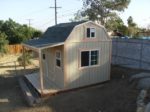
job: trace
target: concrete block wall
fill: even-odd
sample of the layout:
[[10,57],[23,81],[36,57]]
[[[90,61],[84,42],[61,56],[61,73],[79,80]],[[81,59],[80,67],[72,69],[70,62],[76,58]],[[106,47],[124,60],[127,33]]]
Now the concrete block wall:
[[133,39],[113,39],[112,42],[112,64],[117,65],[133,68],[137,68],[141,69],[150,70],[150,40]]

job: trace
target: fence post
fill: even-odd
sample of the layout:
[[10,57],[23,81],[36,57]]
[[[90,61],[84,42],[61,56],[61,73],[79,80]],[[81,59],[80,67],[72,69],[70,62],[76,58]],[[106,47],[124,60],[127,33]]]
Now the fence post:
[[118,58],[118,45],[119,41],[117,37],[116,42],[116,55],[114,59],[115,59],[115,63],[117,66],[118,62],[117,60]]
[[141,40],[142,42],[141,43],[140,56],[140,66],[139,66],[141,70],[142,68],[142,61],[143,49],[143,40]]
[[23,61],[24,73],[25,76],[26,65],[25,60],[26,57],[25,56],[25,48],[23,46]]
[[17,76],[17,74],[16,63],[16,61],[14,61],[15,68],[15,72]]

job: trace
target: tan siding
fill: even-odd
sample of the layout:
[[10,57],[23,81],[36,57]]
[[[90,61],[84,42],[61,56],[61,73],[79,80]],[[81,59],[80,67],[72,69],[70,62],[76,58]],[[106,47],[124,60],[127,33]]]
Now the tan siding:
[[[67,65],[67,80],[68,88],[71,88],[83,86],[100,82],[108,80],[109,76],[110,75],[108,69],[109,71],[110,61],[109,63],[110,53],[110,49],[109,51],[110,45],[108,41],[102,42],[92,42],[72,43],[66,45],[67,57],[67,61],[66,59]],[[79,67],[80,63],[80,50],[81,50],[83,49],[87,50],[88,49],[93,50],[91,49],[96,49],[100,51],[100,61],[99,66],[93,67],[81,68]]]
[[[82,24],[75,27],[66,41],[67,42],[75,42],[90,41],[110,41],[110,39],[106,33],[103,27],[101,27],[92,23],[85,23],[87,24]],[[90,28],[89,27],[95,28],[96,30],[96,38],[94,39],[87,39],[86,36],[86,28]]]
[[[64,53],[63,55],[64,49],[63,51],[64,47],[62,46],[58,46],[60,47],[55,47],[46,49],[42,52],[45,52],[46,58],[46,59],[47,60],[43,61],[44,69],[44,74],[45,76],[47,71],[48,71],[48,75],[47,75],[49,79],[53,81],[57,86],[58,84],[58,86],[63,88],[64,86],[64,70],[63,63]],[[61,66],[61,68],[56,67],[55,62],[56,61],[55,58],[55,54],[57,50],[61,51],[61,63],[62,61]],[[46,63],[48,64],[45,64]]]

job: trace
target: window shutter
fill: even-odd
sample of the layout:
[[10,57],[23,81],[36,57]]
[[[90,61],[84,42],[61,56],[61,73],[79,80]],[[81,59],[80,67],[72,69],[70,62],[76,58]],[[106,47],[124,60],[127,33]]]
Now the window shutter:
[[90,38],[90,28],[87,28],[87,37]]

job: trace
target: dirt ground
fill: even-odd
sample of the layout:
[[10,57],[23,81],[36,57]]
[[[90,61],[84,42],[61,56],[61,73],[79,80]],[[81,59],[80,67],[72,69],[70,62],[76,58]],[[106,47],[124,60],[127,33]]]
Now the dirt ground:
[[126,68],[121,67],[113,66],[111,72],[111,80],[105,84],[87,88],[69,92],[58,94],[49,98],[41,104],[37,106],[33,107],[28,107],[23,97],[18,84],[17,79],[20,75],[1,75],[0,78],[0,112],[135,112],[136,110],[136,99],[139,92],[136,88],[135,85],[129,83],[129,76],[143,71],[139,70],[138,70]]

